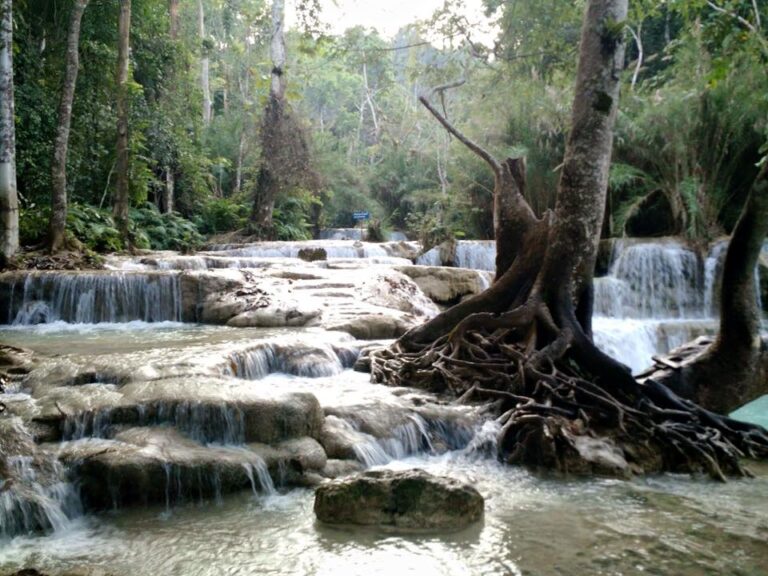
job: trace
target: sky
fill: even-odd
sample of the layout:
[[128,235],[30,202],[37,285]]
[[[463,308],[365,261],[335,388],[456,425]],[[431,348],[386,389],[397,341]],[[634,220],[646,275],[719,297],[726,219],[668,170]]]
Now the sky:
[[[444,0],[321,0],[323,12],[321,17],[322,21],[330,25],[330,33],[341,33],[347,28],[358,25],[377,29],[383,37],[393,37],[401,27],[418,19],[427,19],[439,8],[443,5]],[[471,23],[487,22],[482,11],[482,0],[464,0],[466,14]],[[287,22],[289,26],[296,20],[290,1],[287,6]],[[478,31],[477,40],[484,40]]]

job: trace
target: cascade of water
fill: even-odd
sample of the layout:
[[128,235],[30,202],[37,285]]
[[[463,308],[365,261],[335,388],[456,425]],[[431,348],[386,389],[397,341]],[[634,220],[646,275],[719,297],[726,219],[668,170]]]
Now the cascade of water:
[[11,291],[9,323],[27,325],[53,322],[59,320],[72,323],[126,322],[136,320],[148,322],[181,321],[181,297],[178,276],[173,274],[140,274],[113,272],[108,274],[31,273],[26,276],[23,282],[23,289],[19,290],[14,283]]
[[[147,405],[141,405],[139,409],[139,426],[170,425],[182,431],[192,439],[202,444],[213,443],[228,445],[241,445],[245,443],[245,417],[242,410],[238,406],[224,403],[213,404],[181,400],[158,402]],[[108,430],[108,425],[104,428]]]
[[252,484],[255,485],[253,481],[254,473],[259,482],[259,485],[262,492],[268,495],[274,494],[277,492],[267,466],[263,459],[254,454],[251,462],[244,464]]
[[428,266],[443,266],[441,255],[438,247],[434,247],[421,255],[417,258],[416,263],[417,265]]
[[354,365],[358,355],[358,350],[340,345],[320,344],[311,346],[301,343],[289,344],[279,344],[269,341],[248,350],[233,353],[229,356],[229,360],[223,370],[226,375],[251,380],[261,379],[272,373],[282,373],[311,378],[333,376]]
[[495,271],[496,245],[494,241],[459,241],[456,246],[455,261],[456,266],[462,268],[468,268],[478,270]]
[[363,231],[359,228],[332,228],[328,229],[324,229],[320,231],[319,240],[363,240]]
[[[38,458],[29,455],[0,453],[0,540],[39,531],[56,531],[66,528],[73,518],[81,516],[83,512],[79,495],[74,485],[69,482],[65,471],[54,457]],[[21,439],[20,445],[34,446],[33,438],[16,419],[9,423],[10,428],[5,428],[3,432]],[[11,437],[11,447],[15,443]]]
[[106,408],[106,409],[86,411],[67,415],[64,421],[62,436],[64,440],[76,440],[89,437],[104,438],[108,437],[113,423],[113,408]]
[[388,257],[389,253],[383,246],[373,243],[334,241],[324,241],[322,242],[268,242],[246,245],[217,245],[211,247],[211,251],[230,257],[251,258],[298,258],[300,251],[304,249],[312,250],[317,249],[324,250],[329,259],[378,258]]
[[707,316],[704,305],[704,273],[698,257],[694,252],[675,242],[642,242],[617,247],[618,256],[611,266],[609,277],[595,280],[595,310],[598,315],[617,317],[644,318],[680,318],[703,317]]
[[475,433],[470,426],[461,421],[436,418],[426,419],[418,413],[411,412],[406,415],[407,421],[392,428],[386,436],[378,438],[361,430],[359,423],[352,418],[338,418],[334,416],[328,416],[334,427],[341,430],[350,443],[357,459],[367,467],[387,464],[392,461],[423,453],[434,453],[446,450],[456,450],[465,448]]

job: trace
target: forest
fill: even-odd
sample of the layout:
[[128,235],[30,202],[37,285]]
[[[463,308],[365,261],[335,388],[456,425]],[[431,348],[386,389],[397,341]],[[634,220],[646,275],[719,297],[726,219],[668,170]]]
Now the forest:
[[[538,214],[551,207],[569,125],[576,45],[583,3],[485,2],[499,32],[492,47],[474,40],[472,26],[449,1],[430,20],[405,26],[391,40],[358,26],[337,37],[324,32],[320,7],[310,2],[299,6],[299,27],[285,31],[285,105],[290,117],[289,135],[302,150],[279,160],[272,227],[259,232],[253,203],[265,183],[258,180],[272,152],[269,147],[270,40],[273,21],[269,3],[253,0],[202,1],[62,2],[19,0],[12,6],[17,184],[21,247],[78,245],[96,252],[135,248],[195,248],[209,235],[244,229],[277,240],[310,239],[323,227],[351,227],[355,210],[370,210],[377,227],[404,231],[432,246],[450,238],[492,238],[492,180],[480,162],[447,134],[419,105],[418,96],[432,87],[461,80],[464,85],[441,94],[441,104],[453,122],[500,156],[526,156],[528,177],[525,195]],[[699,244],[731,231],[755,174],[766,137],[766,35],[760,24],[766,17],[749,2],[675,2],[633,2],[629,19],[622,104],[619,112],[603,236],[623,236],[651,226],[650,235],[679,234]],[[126,228],[121,231],[117,206],[120,196],[127,196]],[[119,64],[121,33],[128,47],[127,63]],[[130,23],[119,26],[121,9],[130,11]],[[125,133],[124,152],[118,153],[118,135]],[[661,217],[632,217],[656,209]]]

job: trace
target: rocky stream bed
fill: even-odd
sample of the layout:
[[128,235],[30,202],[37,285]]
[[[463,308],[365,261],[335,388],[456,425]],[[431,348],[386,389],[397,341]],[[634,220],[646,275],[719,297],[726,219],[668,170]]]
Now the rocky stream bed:
[[[669,476],[628,480],[542,478],[495,463],[495,429],[480,407],[462,406],[417,390],[376,385],[354,368],[362,350],[396,337],[449,305],[486,288],[492,280],[492,244],[461,242],[449,258],[461,267],[444,267],[440,251],[419,257],[419,246],[405,241],[380,245],[331,240],[321,242],[221,245],[191,257],[165,252],[107,259],[107,270],[0,273],[0,367],[5,389],[0,426],[0,575],[34,567],[49,573],[137,575],[174,574],[573,574],[702,574],[759,574],[768,572],[768,468],[754,466],[758,479],[716,485],[705,479]],[[597,281],[596,340],[638,372],[650,364],[652,356],[715,329],[712,311],[720,249],[702,258],[673,241],[624,243],[610,249],[604,277]],[[485,500],[485,514],[465,528],[416,534],[385,527],[354,528],[316,523],[312,510],[314,487],[369,469],[403,470],[419,468],[473,485]],[[327,257],[308,262],[298,257],[320,247]],[[610,458],[596,449],[589,457]]]

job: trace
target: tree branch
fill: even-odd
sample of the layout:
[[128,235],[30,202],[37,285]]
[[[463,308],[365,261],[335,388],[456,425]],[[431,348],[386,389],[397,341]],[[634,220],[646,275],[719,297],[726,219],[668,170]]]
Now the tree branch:
[[428,98],[438,92],[442,93],[445,90],[463,85],[466,81],[462,79],[456,82],[440,86],[432,89],[428,96],[422,95],[418,99],[436,119],[454,136],[473,152],[487,163],[491,168],[498,179],[501,175],[502,169],[501,165],[490,153],[467,137],[457,129],[435,108],[431,104]]
[[753,24],[740,15],[715,4],[712,0],[707,0],[707,5],[717,12],[728,16],[738,21],[741,25],[754,34],[757,38],[763,51],[765,56],[768,57],[768,41],[761,35],[760,30],[761,25],[759,13],[756,6],[756,3],[752,2],[755,7],[756,24]]

